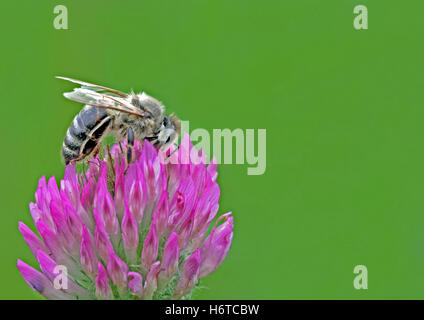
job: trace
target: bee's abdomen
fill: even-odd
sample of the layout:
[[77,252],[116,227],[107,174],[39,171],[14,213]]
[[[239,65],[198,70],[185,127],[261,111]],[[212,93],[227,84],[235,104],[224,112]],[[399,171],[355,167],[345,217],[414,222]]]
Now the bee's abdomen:
[[108,127],[113,118],[113,117],[109,115],[105,109],[86,105],[79,114],[76,115],[67,131],[63,144],[62,153],[65,163],[68,164],[69,162],[81,160],[90,154],[95,148]]

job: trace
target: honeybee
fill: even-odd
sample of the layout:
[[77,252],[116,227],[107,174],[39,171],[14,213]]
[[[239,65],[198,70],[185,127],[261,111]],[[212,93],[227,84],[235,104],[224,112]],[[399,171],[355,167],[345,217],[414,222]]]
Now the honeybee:
[[176,141],[180,133],[181,127],[180,120],[174,115],[164,115],[164,107],[161,102],[143,92],[139,94],[132,93],[128,94],[113,89],[69,78],[57,76],[57,78],[65,80],[81,85],[80,89],[76,88],[71,92],[64,93],[65,98],[85,104],[82,110],[76,115],[67,131],[62,147],[62,153],[65,164],[80,161],[99,150],[102,138],[108,134],[114,134],[118,140],[127,139],[127,162],[130,163],[135,139],[142,141],[145,139],[149,141],[156,147],[165,150]]

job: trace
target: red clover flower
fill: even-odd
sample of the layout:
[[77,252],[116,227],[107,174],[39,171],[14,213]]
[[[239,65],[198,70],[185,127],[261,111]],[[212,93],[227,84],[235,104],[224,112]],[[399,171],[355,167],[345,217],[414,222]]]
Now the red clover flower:
[[[233,218],[229,212],[219,217],[207,236],[209,227],[217,214],[219,206],[220,189],[217,181],[217,165],[213,160],[206,166],[203,151],[196,151],[186,133],[178,150],[171,149],[165,153],[158,151],[147,141],[135,144],[133,162],[127,167],[122,146],[116,143],[103,159],[98,156],[91,159],[88,169],[83,173],[77,173],[74,163],[67,166],[59,188],[54,177],[40,179],[35,194],[35,203],[29,203],[30,211],[39,235],[35,233],[23,223],[19,222],[19,229],[31,251],[38,260],[40,271],[19,260],[17,266],[27,284],[34,290],[48,299],[175,299],[188,298],[200,279],[208,275],[221,265],[228,253],[233,238]],[[60,277],[65,272],[66,278]]]

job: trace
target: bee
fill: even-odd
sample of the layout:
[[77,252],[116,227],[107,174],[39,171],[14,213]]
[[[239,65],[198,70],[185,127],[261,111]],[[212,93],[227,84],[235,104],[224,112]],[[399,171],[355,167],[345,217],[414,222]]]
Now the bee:
[[90,155],[98,152],[101,144],[102,138],[109,134],[114,134],[119,141],[127,138],[127,163],[131,162],[134,139],[141,141],[148,140],[156,147],[164,151],[174,144],[180,134],[181,126],[180,120],[176,116],[163,114],[165,109],[161,102],[145,93],[136,94],[132,92],[128,94],[109,88],[69,78],[57,76],[57,78],[69,81],[81,85],[80,89],[76,88],[71,92],[64,93],[65,97],[73,101],[85,104],[83,108],[74,118],[65,136],[62,147],[62,154],[65,164],[81,161]]

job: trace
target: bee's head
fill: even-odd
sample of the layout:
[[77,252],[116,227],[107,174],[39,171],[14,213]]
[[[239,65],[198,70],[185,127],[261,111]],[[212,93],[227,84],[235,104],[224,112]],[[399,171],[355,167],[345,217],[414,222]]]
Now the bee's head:
[[162,126],[162,130],[159,132],[157,140],[158,144],[159,145],[161,150],[164,151],[168,149],[176,140],[180,134],[181,126],[180,120],[175,116],[173,115],[168,116],[164,116]]

